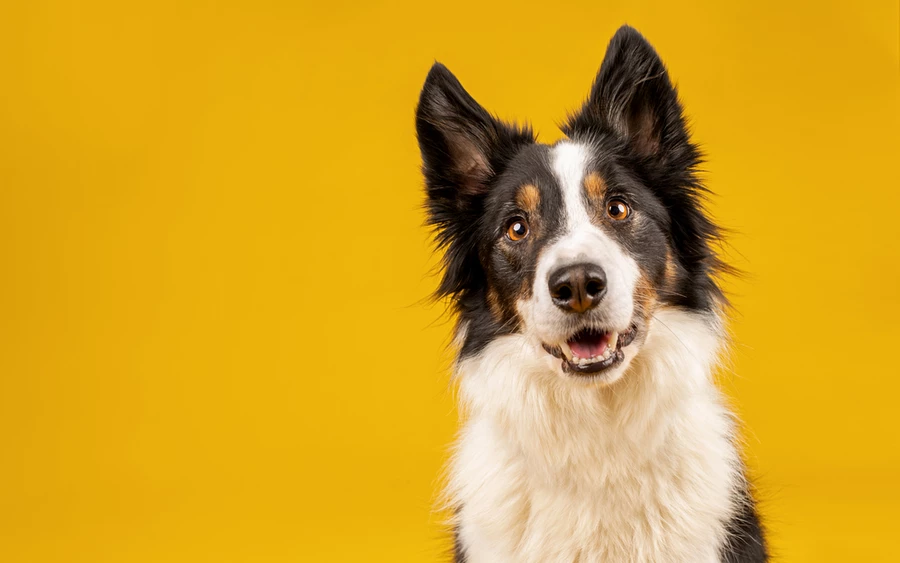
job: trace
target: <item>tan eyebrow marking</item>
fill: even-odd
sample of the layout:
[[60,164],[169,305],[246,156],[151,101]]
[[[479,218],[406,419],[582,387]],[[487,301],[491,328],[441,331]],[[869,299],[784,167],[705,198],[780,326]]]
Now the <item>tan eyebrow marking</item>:
[[591,172],[584,178],[584,186],[589,196],[593,200],[602,200],[605,196],[607,187],[605,182],[599,174],[595,172]]
[[524,211],[530,214],[534,214],[537,212],[540,202],[540,192],[533,184],[525,184],[520,187],[516,196],[516,204]]

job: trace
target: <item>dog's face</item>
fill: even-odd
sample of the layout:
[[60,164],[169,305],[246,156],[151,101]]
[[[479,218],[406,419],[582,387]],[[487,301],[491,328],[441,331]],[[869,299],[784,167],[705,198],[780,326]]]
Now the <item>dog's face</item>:
[[541,345],[534,348],[555,358],[560,375],[569,379],[610,383],[620,378],[639,351],[652,316],[659,307],[670,306],[709,311],[721,297],[712,277],[718,264],[710,246],[718,231],[704,214],[698,198],[702,189],[693,174],[700,157],[689,139],[680,104],[663,65],[653,48],[632,28],[623,27],[612,40],[586,104],[563,128],[568,138],[551,146],[537,143],[531,131],[496,121],[468,95],[454,76],[439,63],[432,68],[423,90],[417,113],[417,127],[427,186],[429,219],[445,252],[445,271],[439,294],[453,296],[464,330],[462,356],[478,353],[490,340],[516,332]]

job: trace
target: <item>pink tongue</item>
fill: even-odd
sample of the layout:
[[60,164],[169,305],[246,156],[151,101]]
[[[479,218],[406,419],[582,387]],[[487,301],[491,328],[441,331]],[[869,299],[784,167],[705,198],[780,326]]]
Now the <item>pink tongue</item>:
[[601,335],[592,335],[580,338],[576,340],[574,339],[567,342],[574,355],[580,358],[589,358],[602,355],[608,346],[609,336],[608,332]]

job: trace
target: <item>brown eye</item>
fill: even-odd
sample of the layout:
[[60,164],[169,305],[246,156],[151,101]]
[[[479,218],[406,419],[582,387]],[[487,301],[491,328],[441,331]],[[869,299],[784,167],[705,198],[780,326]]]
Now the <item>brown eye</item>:
[[517,217],[509,222],[506,234],[509,239],[513,241],[518,241],[524,239],[527,235],[529,231],[529,228],[526,221],[522,217]]
[[621,200],[613,200],[608,203],[607,212],[610,217],[615,220],[622,220],[629,216],[630,210],[628,206]]

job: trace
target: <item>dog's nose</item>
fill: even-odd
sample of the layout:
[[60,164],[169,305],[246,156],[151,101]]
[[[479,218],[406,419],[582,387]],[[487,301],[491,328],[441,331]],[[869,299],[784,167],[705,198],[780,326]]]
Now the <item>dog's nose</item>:
[[602,299],[606,291],[607,283],[605,272],[601,267],[595,264],[582,263],[568,266],[558,269],[549,276],[548,282],[550,294],[554,303],[562,310],[573,313],[584,313],[597,305]]

